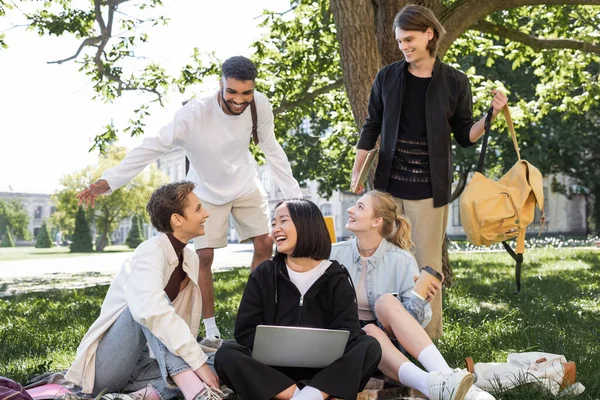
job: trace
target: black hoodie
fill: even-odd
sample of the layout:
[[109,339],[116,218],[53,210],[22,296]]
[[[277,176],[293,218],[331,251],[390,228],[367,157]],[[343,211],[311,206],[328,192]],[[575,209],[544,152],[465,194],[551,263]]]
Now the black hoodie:
[[303,297],[288,276],[284,255],[277,256],[260,264],[250,275],[241,300],[236,319],[234,337],[239,344],[252,349],[257,325],[297,326],[305,327],[348,330],[350,334],[348,344],[352,343],[357,336],[365,334],[359,324],[355,291],[346,268],[334,261],[309,289]]

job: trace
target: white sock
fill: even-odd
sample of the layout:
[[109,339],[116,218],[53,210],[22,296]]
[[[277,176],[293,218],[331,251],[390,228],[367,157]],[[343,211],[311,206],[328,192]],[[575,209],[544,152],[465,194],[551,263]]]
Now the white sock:
[[321,391],[313,387],[309,386],[305,386],[303,389],[296,393],[293,397],[293,399],[298,400],[322,400],[323,398]]
[[418,356],[418,360],[423,366],[427,371],[431,372],[435,371],[444,373],[447,372],[451,372],[451,369],[435,345],[431,344],[421,351],[421,352]]
[[220,338],[221,335],[216,323],[215,317],[210,317],[212,318],[207,318],[203,319],[204,327],[205,325],[206,337],[208,338],[212,336],[219,338]]
[[429,373],[422,370],[415,365],[411,362],[404,362],[400,367],[398,371],[398,375],[400,382],[404,385],[418,390],[426,396],[429,397],[430,393],[429,392],[428,379],[429,381]]

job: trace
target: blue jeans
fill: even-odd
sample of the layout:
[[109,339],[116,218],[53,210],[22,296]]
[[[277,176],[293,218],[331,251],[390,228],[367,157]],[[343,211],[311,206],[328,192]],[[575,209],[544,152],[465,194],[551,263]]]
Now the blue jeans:
[[[122,392],[133,392],[144,388],[149,385],[155,390],[162,400],[167,400],[177,397],[183,397],[181,391],[170,377],[190,369],[189,365],[181,358],[170,352],[149,330],[134,320],[128,307],[127,307],[100,340],[96,353],[95,366],[95,377],[93,394],[97,396],[102,391],[106,389],[107,393]],[[150,357],[148,347],[151,349],[155,358]]]

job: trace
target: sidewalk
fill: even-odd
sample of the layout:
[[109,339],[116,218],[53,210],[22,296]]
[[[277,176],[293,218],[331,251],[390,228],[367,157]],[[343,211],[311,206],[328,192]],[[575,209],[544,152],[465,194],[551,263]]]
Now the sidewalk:
[[[120,253],[85,255],[74,257],[39,259],[31,259],[0,262],[0,297],[25,292],[45,290],[53,288],[62,289],[83,287],[92,285],[109,283],[119,270],[124,262],[132,253],[124,252]],[[215,257],[212,269],[216,271],[233,268],[250,266],[253,252],[252,244],[231,244],[225,248],[215,250]]]

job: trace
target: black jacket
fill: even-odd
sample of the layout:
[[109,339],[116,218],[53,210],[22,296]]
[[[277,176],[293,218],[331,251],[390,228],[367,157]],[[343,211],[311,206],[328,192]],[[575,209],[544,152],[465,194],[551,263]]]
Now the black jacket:
[[268,260],[260,264],[250,275],[241,300],[236,319],[234,337],[239,344],[252,349],[257,325],[297,326],[332,329],[342,329],[350,331],[348,345],[357,337],[364,334],[359,324],[355,291],[347,270],[336,261],[332,262],[325,272],[308,290],[303,297],[289,278],[283,257],[276,257],[272,260]]
[[[430,83],[426,95],[426,127],[434,207],[440,207],[449,203],[453,178],[451,138],[451,131],[460,146],[465,147],[473,145],[469,138],[469,133],[473,124],[472,113],[472,97],[469,81],[465,74],[442,62],[438,58],[435,62]],[[396,148],[404,91],[409,64],[403,60],[384,67],[379,71],[373,84],[368,107],[368,115],[361,132],[358,149],[371,150],[375,146],[378,136],[382,135],[380,143],[379,162],[376,172],[374,185],[376,189],[387,190],[388,183]]]

